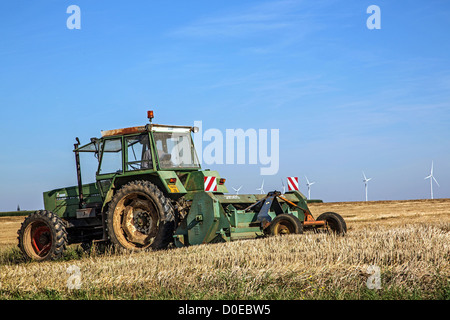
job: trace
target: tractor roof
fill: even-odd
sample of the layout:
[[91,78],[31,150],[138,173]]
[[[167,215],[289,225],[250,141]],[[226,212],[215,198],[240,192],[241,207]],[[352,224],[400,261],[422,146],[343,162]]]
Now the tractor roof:
[[146,131],[146,127],[144,126],[137,126],[135,127],[131,127],[119,129],[108,130],[104,131],[102,129],[101,133],[102,137],[105,137],[123,135],[137,133],[145,132]]
[[148,131],[165,132],[178,132],[180,133],[185,132],[194,131],[194,127],[188,126],[181,126],[165,125],[153,124],[149,124],[144,126],[138,126],[125,128],[109,130],[101,131],[102,138],[103,137],[118,136],[136,133],[140,133]]
[[139,126],[117,129],[102,131],[101,132],[102,137],[119,136],[123,135],[139,133],[152,131],[157,132],[176,132],[180,133],[192,131],[193,132],[197,132],[199,128],[188,126],[176,126],[166,125],[152,124],[152,119],[154,118],[154,114],[152,110],[147,111],[147,116],[151,123],[144,126]]

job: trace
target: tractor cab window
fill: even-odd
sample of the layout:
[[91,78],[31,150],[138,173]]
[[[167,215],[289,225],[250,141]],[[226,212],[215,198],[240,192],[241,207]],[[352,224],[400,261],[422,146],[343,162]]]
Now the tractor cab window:
[[198,159],[195,151],[190,132],[190,130],[179,130],[181,131],[169,132],[154,132],[154,136],[159,162],[161,168],[198,168],[200,167]]
[[91,138],[91,142],[83,146],[77,147],[74,151],[78,153],[79,161],[80,165],[83,170],[81,170],[82,180],[89,183],[94,182],[96,178],[95,174],[98,168],[99,162],[98,163],[99,157],[99,151],[102,146],[100,140],[95,138]]
[[103,174],[118,173],[122,172],[122,148],[121,137],[116,139],[107,139],[103,144],[102,154],[101,161],[99,169],[99,174]]
[[126,170],[130,171],[137,170],[153,169],[151,151],[149,143],[149,137],[147,133],[136,136],[128,137],[126,138],[127,154]]

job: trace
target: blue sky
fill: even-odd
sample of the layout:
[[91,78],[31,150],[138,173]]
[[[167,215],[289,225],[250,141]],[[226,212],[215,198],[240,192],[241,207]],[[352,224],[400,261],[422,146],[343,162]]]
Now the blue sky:
[[[363,171],[372,179],[369,183],[369,200],[417,199],[430,197],[429,180],[424,180],[434,159],[434,174],[440,185],[434,187],[435,198],[450,198],[450,3],[446,1],[193,1],[48,1],[8,1],[0,2],[0,107],[2,112],[0,143],[0,211],[15,210],[18,204],[26,210],[43,208],[42,191],[76,184],[73,147],[76,136],[84,143],[104,130],[146,124],[146,110],[154,109],[157,123],[191,125],[197,120],[203,121],[203,128],[280,129],[280,170],[276,176],[259,176],[259,165],[209,165],[226,177],[229,189],[244,185],[240,192],[255,193],[264,178],[266,191],[280,189],[282,177],[298,176],[305,194],[304,175],[314,182],[310,197],[331,201],[359,201],[364,199]],[[81,30],[71,30],[66,27],[67,7],[74,4],[81,8]],[[369,30],[366,25],[368,5],[377,4],[381,10],[381,30]]]

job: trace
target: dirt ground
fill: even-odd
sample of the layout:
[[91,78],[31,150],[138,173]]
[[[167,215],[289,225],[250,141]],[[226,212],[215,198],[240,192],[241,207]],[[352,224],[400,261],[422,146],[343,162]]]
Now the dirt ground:
[[[418,200],[384,201],[354,202],[318,203],[309,204],[310,210],[316,219],[321,213],[330,211],[338,213],[343,216],[347,224],[348,231],[355,230],[373,224],[385,225],[389,227],[403,224],[420,223],[429,223],[450,222],[450,199],[436,199],[432,200]],[[25,218],[22,215],[17,217],[0,217],[0,246],[11,245],[17,244],[17,232]]]

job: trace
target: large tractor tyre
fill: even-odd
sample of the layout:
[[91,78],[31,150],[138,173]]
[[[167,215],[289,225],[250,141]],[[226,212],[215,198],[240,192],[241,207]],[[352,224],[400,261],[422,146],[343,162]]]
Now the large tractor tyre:
[[303,232],[303,225],[300,220],[296,217],[292,215],[288,214],[280,214],[275,217],[271,222],[269,226],[269,234],[272,235],[300,234],[304,233]]
[[344,235],[347,231],[347,227],[345,222],[343,218],[338,214],[334,212],[326,212],[319,215],[319,216],[316,220],[322,221],[326,221],[327,227],[333,232],[339,235]]
[[173,240],[173,234],[175,226],[175,216],[173,207],[168,199],[164,195],[159,188],[150,182],[146,181],[133,181],[123,186],[115,195],[110,202],[106,220],[107,232],[111,243],[116,247],[134,251],[141,251],[149,248],[154,249],[165,249]]
[[39,261],[57,260],[62,257],[67,245],[67,233],[63,221],[55,214],[49,211],[41,210],[30,214],[23,222],[18,232],[18,245],[20,249],[27,258],[32,260]]

